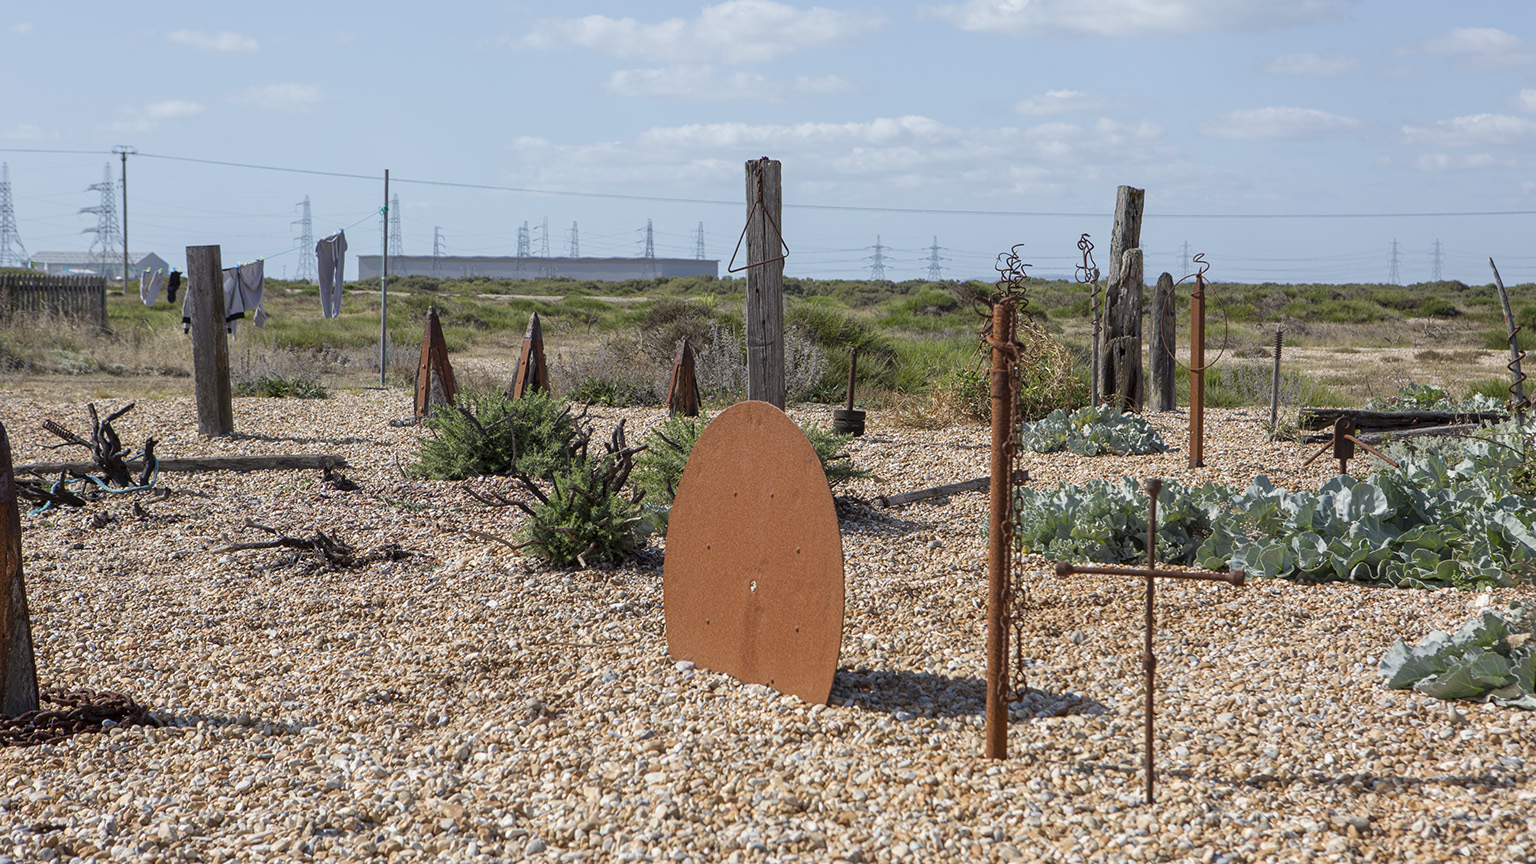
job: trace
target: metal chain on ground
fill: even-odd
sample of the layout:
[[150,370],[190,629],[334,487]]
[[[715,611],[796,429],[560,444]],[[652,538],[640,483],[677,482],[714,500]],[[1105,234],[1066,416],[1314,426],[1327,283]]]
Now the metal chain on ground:
[[24,747],[55,743],[77,734],[103,731],[104,724],[109,721],[119,726],[161,726],[160,722],[143,707],[124,694],[113,692],[84,690],[64,691],[53,689],[44,689],[39,691],[40,701],[65,707],[58,709],[42,709],[26,712],[13,718],[0,716],[0,747]]

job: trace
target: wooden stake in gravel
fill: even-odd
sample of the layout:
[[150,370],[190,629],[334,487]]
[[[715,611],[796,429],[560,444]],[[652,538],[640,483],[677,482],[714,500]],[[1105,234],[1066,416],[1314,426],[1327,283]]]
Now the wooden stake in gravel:
[[39,696],[22,564],[21,530],[17,491],[9,441],[4,426],[0,423],[0,715],[14,717],[39,708]]
[[193,345],[194,387],[198,419],[198,434],[211,437],[225,437],[233,434],[232,396],[226,332],[220,245],[186,246],[188,286],[192,301],[190,331]]
[[415,398],[415,417],[420,418],[430,415],[436,406],[453,404],[456,397],[456,384],[446,350],[446,344],[436,307],[430,307],[425,327],[416,379]]
[[782,224],[782,166],[780,162],[764,157],[744,163],[748,215],[744,235],[747,246],[747,283],[745,317],[747,341],[747,399],[768,402],[781,410],[785,407],[786,389],[783,326],[783,277],[784,261]]
[[674,367],[671,378],[666,403],[670,416],[682,415],[688,417],[697,417],[700,412],[701,398],[696,376],[694,355],[690,341],[685,337],[679,345],[674,361]]
[[540,321],[537,313],[532,313],[525,335],[521,350],[516,376],[511,392],[511,397],[517,399],[536,391],[549,392],[549,380]]
[[1150,400],[1153,411],[1168,412],[1176,409],[1175,386],[1175,348],[1176,344],[1175,321],[1174,281],[1172,275],[1165,272],[1159,277],[1154,291],[1149,326],[1151,330],[1149,358],[1150,372]]

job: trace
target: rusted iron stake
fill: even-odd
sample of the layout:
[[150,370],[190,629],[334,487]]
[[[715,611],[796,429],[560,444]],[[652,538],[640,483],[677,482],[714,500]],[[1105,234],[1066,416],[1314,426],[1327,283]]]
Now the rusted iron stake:
[[1153,646],[1155,626],[1155,578],[1171,578],[1204,581],[1220,581],[1241,587],[1245,582],[1245,575],[1241,570],[1223,574],[1156,569],[1155,549],[1157,534],[1157,498],[1161,490],[1162,479],[1153,477],[1146,485],[1149,496],[1149,509],[1147,543],[1147,568],[1081,565],[1059,562],[1054,566],[1058,576],[1086,574],[1141,576],[1145,578],[1145,637],[1143,658],[1145,701],[1145,730],[1144,763],[1146,804],[1151,805],[1155,801],[1154,735],[1155,713],[1154,683],[1156,662]]
[[1310,457],[1302,463],[1304,467],[1310,464],[1331,448],[1335,458],[1339,460],[1340,474],[1348,474],[1347,465],[1349,460],[1354,457],[1357,444],[1373,455],[1395,468],[1400,467],[1398,463],[1356,436],[1357,428],[1353,420],[1346,416],[1342,416],[1335,421],[1332,438]]
[[1009,443],[1013,436],[1011,392],[1007,347],[1014,341],[1016,303],[1010,298],[1000,298],[993,307],[990,393],[992,418],[989,548],[989,562],[985,737],[986,758],[1003,759],[1007,757],[1007,715],[1005,675],[1007,659],[1007,609],[1008,553],[1004,524],[1009,517],[1010,476]]
[[857,346],[850,350],[847,396],[847,411],[854,411],[855,395],[856,362],[857,358]]
[[1204,404],[1205,290],[1203,270],[1196,275],[1196,285],[1191,295],[1190,372],[1190,401],[1189,468],[1204,467],[1203,454]]

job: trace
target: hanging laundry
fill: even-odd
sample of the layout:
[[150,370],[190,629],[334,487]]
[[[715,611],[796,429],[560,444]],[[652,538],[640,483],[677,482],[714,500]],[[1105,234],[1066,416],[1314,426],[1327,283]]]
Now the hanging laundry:
[[165,279],[164,270],[145,270],[141,275],[141,299],[145,306],[154,306],[158,301],[160,291]]
[[343,230],[317,241],[315,251],[317,258],[319,284],[324,318],[335,318],[339,316],[344,278],[344,266],[347,243]]
[[170,274],[167,285],[167,298],[169,302],[174,304],[176,300],[176,295],[181,283],[181,274],[179,270],[173,269]]
[[[226,329],[233,336],[237,335],[237,321],[249,312],[256,326],[264,327],[268,317],[263,305],[264,283],[264,261],[259,260],[239,267],[223,269],[222,274]],[[182,309],[184,332],[190,332],[193,309],[192,304],[192,292],[188,290]]]

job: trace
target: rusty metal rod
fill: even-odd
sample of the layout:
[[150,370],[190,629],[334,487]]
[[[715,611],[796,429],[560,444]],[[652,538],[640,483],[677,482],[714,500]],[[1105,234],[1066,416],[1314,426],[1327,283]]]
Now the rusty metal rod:
[[1146,796],[1146,803],[1150,806],[1155,801],[1154,736],[1154,720],[1155,712],[1154,685],[1156,658],[1153,649],[1153,637],[1155,626],[1155,582],[1156,574],[1157,501],[1162,485],[1161,478],[1151,478],[1146,485],[1149,501],[1145,598],[1145,636],[1143,660],[1145,700],[1145,750],[1144,765]]
[[1161,578],[1170,578],[1203,581],[1221,581],[1240,587],[1244,585],[1246,580],[1244,571],[1233,571],[1229,573],[1213,573],[1132,567],[1077,565],[1059,561],[1055,566],[1055,573],[1060,576],[1081,575],[1102,575],[1155,576]]
[[1203,270],[1196,275],[1196,286],[1191,295],[1190,374],[1190,397],[1189,468],[1204,467],[1203,453],[1204,435],[1204,374],[1206,366],[1204,361],[1205,335],[1205,283]]
[[847,396],[847,411],[854,411],[855,397],[855,385],[857,350],[856,346],[850,350]]
[[1007,449],[1013,434],[1008,348],[1013,341],[1015,326],[1015,304],[1010,298],[1001,298],[994,304],[991,336],[992,350],[990,389],[992,419],[989,548],[989,561],[986,693],[984,740],[986,758],[1003,759],[1007,757],[1007,712],[1004,676],[1007,658],[1006,631],[1008,612],[1005,595],[1008,573],[1008,553],[1003,524],[1009,515],[1010,477]]

